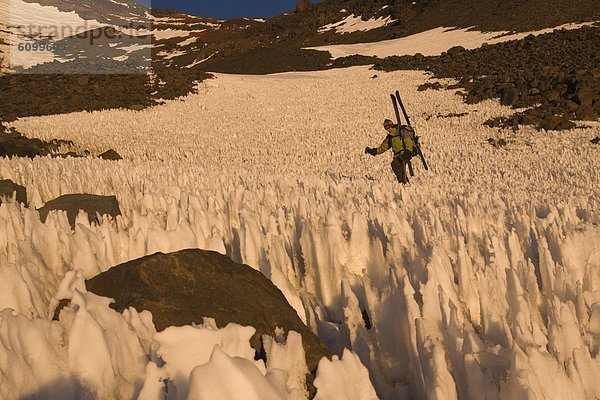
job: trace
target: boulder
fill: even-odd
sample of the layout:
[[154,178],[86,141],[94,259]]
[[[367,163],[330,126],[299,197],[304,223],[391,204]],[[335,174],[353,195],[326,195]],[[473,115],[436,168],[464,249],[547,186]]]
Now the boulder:
[[[27,204],[27,195],[25,187],[15,183],[11,180],[8,179],[4,180],[0,180],[0,197],[12,197],[16,191],[16,201],[20,203]],[[1,198],[0,201],[1,204]]]
[[109,160],[121,160],[122,158],[115,150],[111,149],[110,149],[105,152],[99,155],[98,157],[102,159]]
[[546,130],[555,130],[560,125],[563,120],[562,116],[556,115],[549,115],[544,119],[543,119],[541,123],[541,127]]
[[314,372],[321,357],[331,355],[318,337],[305,325],[279,289],[261,273],[248,266],[239,264],[219,253],[197,249],[190,249],[168,254],[158,253],[116,266],[86,282],[87,289],[95,294],[115,299],[111,307],[119,312],[133,306],[138,311],[147,310],[152,313],[155,326],[159,332],[170,326],[181,326],[202,322],[203,317],[214,318],[220,328],[231,322],[256,328],[256,332],[250,342],[259,355],[261,351],[261,336],[266,334],[275,337],[275,329],[279,327],[287,331],[293,330],[301,334],[309,370]]
[[449,48],[446,53],[452,56],[457,54],[462,53],[466,51],[464,47],[460,46],[454,46],[450,48]]
[[557,125],[555,129],[558,130],[565,130],[574,129],[576,126],[576,124],[564,117],[563,118],[559,124]]
[[53,210],[63,210],[67,212],[69,223],[73,229],[75,225],[75,219],[81,209],[87,213],[89,222],[99,223],[98,215],[109,215],[114,218],[121,214],[118,202],[115,196],[106,196],[87,194],[68,194],[49,201],[42,207],[38,210],[42,223],[46,220],[48,213]]

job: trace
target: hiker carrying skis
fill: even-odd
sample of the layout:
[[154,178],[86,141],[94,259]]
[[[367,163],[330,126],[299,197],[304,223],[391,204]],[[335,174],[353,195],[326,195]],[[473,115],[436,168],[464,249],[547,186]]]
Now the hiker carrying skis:
[[396,176],[398,181],[403,184],[407,184],[409,181],[406,171],[407,164],[413,156],[413,144],[411,132],[411,128],[406,125],[401,125],[399,130],[392,120],[386,119],[383,124],[388,134],[378,148],[372,148],[366,147],[364,153],[374,156],[384,153],[391,148],[394,154],[393,160],[391,164],[392,169]]

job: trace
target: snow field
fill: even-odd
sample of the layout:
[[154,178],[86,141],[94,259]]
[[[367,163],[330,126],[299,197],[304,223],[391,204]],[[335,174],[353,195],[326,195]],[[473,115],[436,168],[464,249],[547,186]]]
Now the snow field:
[[[492,101],[468,106],[450,91],[415,91],[427,76],[414,72],[377,73],[361,67],[323,72],[279,74],[261,77],[221,75],[200,85],[200,93],[141,112],[119,110],[23,119],[13,125],[28,136],[69,139],[97,154],[112,147],[126,159],[115,163],[96,159],[0,159],[0,176],[24,185],[34,206],[66,193],[116,194],[123,216],[92,227],[82,214],[73,233],[63,213],[51,213],[43,225],[34,211],[5,201],[0,207],[0,273],[3,286],[0,309],[7,308],[0,319],[0,388],[5,398],[42,389],[49,382],[65,380],[73,393],[88,389],[118,397],[124,393],[156,394],[170,385],[177,388],[176,398],[211,398],[235,398],[236,382],[255,381],[254,393],[270,393],[261,398],[303,398],[298,341],[289,333],[287,353],[265,369],[226,346],[246,346],[245,334],[237,331],[218,347],[207,346],[201,359],[170,361],[166,341],[170,329],[183,329],[171,336],[178,341],[186,337],[182,330],[205,329],[223,336],[223,331],[205,322],[201,327],[171,328],[155,336],[148,313],[118,315],[99,297],[73,291],[74,307],[63,309],[60,321],[48,322],[59,292],[116,264],[148,254],[197,247],[218,250],[265,273],[282,291],[301,317],[342,359],[321,362],[315,382],[322,400],[343,392],[350,399],[373,398],[372,388],[361,377],[363,363],[380,398],[478,398],[501,399],[524,398],[573,399],[599,397],[600,349],[600,283],[598,155],[588,139],[599,132],[599,124],[569,132],[497,131],[480,125],[485,119],[512,112]],[[433,171],[426,173],[415,159],[416,176],[407,188],[394,183],[386,155],[375,158],[361,154],[365,146],[376,146],[385,136],[380,122],[393,114],[387,93],[400,89]],[[127,325],[133,345],[118,351],[109,339]],[[98,334],[99,323],[106,346],[85,348],[80,338]],[[37,355],[54,359],[43,375],[34,374],[40,366],[29,355],[38,346]],[[121,351],[137,352],[143,361],[126,368]],[[225,369],[237,372],[221,376],[227,383],[211,386],[210,374]],[[509,145],[499,150],[487,144],[487,137],[505,137]],[[28,375],[39,377],[35,387],[17,378]],[[38,335],[39,339],[16,338],[17,331]],[[437,116],[468,112],[463,118]],[[228,395],[218,392],[224,385],[232,388]],[[104,367],[90,370],[91,359]],[[362,314],[368,315],[371,329],[366,328]]]
[[[394,118],[389,93],[400,88],[412,121],[416,128],[434,173],[424,174],[419,160],[414,160],[418,184],[425,179],[441,190],[462,193],[467,188],[478,186],[485,192],[513,192],[516,199],[541,192],[551,200],[564,196],[580,199],[598,179],[597,169],[587,167],[594,164],[597,151],[588,141],[599,129],[598,124],[564,133],[540,134],[527,127],[518,133],[494,130],[480,125],[487,119],[509,113],[509,109],[499,106],[495,100],[467,106],[453,91],[415,91],[428,75],[418,72],[381,73],[360,66],[347,69],[309,73],[287,73],[264,76],[237,76],[221,75],[200,85],[200,93],[144,111],[116,110],[22,119],[13,125],[26,134],[44,139],[60,137],[71,140],[97,154],[114,147],[124,158],[134,161],[162,162],[199,166],[251,178],[265,175],[306,180],[307,176],[322,176],[324,172],[338,180],[373,178],[392,183],[388,158],[361,156],[365,146],[377,146],[386,135],[381,126],[383,118]],[[495,149],[486,142],[490,138],[503,138],[509,142],[507,149]],[[435,118],[453,113],[469,113],[464,117]]]

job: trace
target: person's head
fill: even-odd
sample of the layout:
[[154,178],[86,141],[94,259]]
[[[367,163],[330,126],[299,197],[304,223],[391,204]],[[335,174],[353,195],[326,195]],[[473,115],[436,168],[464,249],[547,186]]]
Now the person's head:
[[395,124],[389,119],[385,119],[383,123],[384,128],[389,131],[389,130],[393,128]]

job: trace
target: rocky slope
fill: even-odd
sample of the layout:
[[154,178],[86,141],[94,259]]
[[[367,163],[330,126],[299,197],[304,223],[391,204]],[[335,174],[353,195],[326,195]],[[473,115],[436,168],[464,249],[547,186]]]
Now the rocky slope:
[[[486,99],[497,98],[505,105],[528,109],[509,118],[497,119],[487,123],[493,126],[517,126],[521,124],[534,125],[547,130],[558,129],[569,129],[574,127],[572,120],[597,120],[600,114],[600,55],[597,50],[600,46],[600,27],[585,27],[577,30],[565,30],[539,36],[529,36],[522,40],[508,42],[467,51],[460,47],[451,48],[444,55],[433,57],[416,56],[390,57],[376,63],[375,69],[388,71],[400,69],[412,70],[416,69],[432,71],[435,77],[451,77],[460,82],[452,88],[463,88],[466,103],[476,103]],[[437,87],[433,84],[422,87]]]

